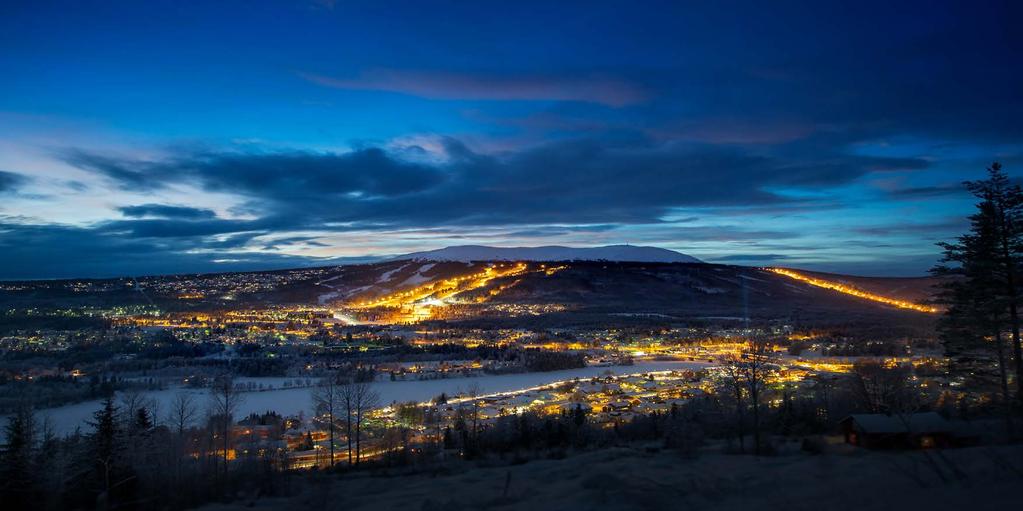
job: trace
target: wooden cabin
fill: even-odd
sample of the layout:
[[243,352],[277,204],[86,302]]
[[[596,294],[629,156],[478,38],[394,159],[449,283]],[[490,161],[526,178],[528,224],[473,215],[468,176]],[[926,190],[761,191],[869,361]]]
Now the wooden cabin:
[[955,427],[940,415],[934,412],[906,414],[854,414],[842,420],[840,424],[846,443],[872,449],[922,449],[953,446],[956,440]]

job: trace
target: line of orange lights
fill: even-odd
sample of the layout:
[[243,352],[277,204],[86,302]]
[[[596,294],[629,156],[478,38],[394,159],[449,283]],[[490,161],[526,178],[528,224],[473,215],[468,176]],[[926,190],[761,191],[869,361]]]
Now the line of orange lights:
[[403,291],[387,295],[370,302],[353,304],[357,308],[368,309],[366,308],[392,307],[405,305],[428,299],[440,301],[468,291],[474,290],[484,286],[494,279],[499,278],[519,275],[525,272],[528,268],[525,263],[518,263],[512,266],[505,265],[488,267],[481,272],[431,282]]
[[807,276],[794,271],[781,268],[767,268],[768,271],[794,279],[814,286],[832,290],[860,298],[885,304],[900,308],[918,311],[928,313],[936,313],[940,310],[934,307],[883,296],[871,293],[843,284]]
[[497,286],[483,294],[467,299],[460,296],[484,287],[496,279],[518,277],[535,271],[550,276],[568,267],[564,265],[550,266],[543,264],[532,267],[524,262],[492,264],[479,272],[429,282],[413,288],[376,298],[370,301],[349,303],[349,307],[360,310],[384,308],[398,308],[403,309],[386,321],[393,322],[416,322],[439,317],[439,309],[456,303],[484,303],[521,282],[521,278]]

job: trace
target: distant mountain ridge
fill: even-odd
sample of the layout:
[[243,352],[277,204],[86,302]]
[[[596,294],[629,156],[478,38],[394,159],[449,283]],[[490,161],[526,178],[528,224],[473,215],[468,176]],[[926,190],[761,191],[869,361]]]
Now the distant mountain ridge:
[[455,261],[465,262],[474,261],[605,261],[628,262],[685,263],[702,263],[699,259],[676,251],[650,246],[616,245],[597,247],[584,247],[580,248],[560,246],[518,247],[497,247],[477,245],[460,245],[434,250],[418,252],[397,256],[392,259],[399,260]]

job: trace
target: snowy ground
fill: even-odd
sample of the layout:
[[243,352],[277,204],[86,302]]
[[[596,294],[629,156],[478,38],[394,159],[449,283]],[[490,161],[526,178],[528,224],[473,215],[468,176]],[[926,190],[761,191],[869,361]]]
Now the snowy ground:
[[695,459],[686,459],[671,451],[649,452],[645,449],[618,447],[580,454],[560,460],[533,461],[517,465],[495,462],[483,467],[456,461],[446,473],[384,477],[380,474],[335,475],[297,481],[298,494],[288,499],[267,499],[204,507],[208,511],[222,511],[247,509],[398,510],[450,511],[484,509],[536,511],[541,510],[750,510],[808,511],[967,510],[974,511],[1018,509],[1019,492],[1023,485],[1023,445],[922,452],[873,452],[845,446],[823,455],[791,454],[760,458],[722,454],[715,445]]

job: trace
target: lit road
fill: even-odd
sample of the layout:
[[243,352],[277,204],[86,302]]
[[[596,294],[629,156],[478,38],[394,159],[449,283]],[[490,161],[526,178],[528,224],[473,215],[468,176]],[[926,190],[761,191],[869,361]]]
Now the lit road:
[[[390,294],[370,301],[351,304],[350,307],[357,310],[368,310],[385,308],[398,309],[408,309],[405,313],[396,316],[396,322],[412,322],[425,320],[435,316],[434,309],[458,302],[458,295],[482,288],[496,279],[521,276],[533,272],[541,272],[549,276],[564,268],[541,265],[532,270],[527,263],[519,262],[512,264],[500,264],[489,266],[482,271],[465,275],[429,282],[410,289]],[[489,294],[473,299],[472,303],[483,303],[518,282],[513,282],[492,289]]]
[[934,307],[883,296],[871,293],[849,286],[836,282],[810,277],[791,270],[780,268],[767,268],[768,271],[794,279],[816,287],[824,288],[863,299],[881,303],[899,308],[917,311],[927,313],[936,313],[940,310]]

